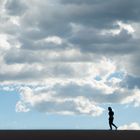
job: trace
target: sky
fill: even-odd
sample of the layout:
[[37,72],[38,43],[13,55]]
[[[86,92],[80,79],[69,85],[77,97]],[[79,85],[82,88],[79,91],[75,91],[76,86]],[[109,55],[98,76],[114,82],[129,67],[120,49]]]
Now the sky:
[[0,129],[109,129],[108,120],[108,106],[112,107],[115,114],[114,122],[120,130],[129,129],[140,129],[140,64],[139,66],[140,58],[140,1],[138,0],[49,0],[0,0]]

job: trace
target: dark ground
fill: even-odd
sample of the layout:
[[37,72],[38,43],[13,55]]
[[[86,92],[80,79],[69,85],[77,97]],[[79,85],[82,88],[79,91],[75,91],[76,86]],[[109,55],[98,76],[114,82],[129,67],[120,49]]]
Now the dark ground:
[[113,131],[107,130],[0,130],[0,139],[3,140],[7,139],[12,140],[10,139],[17,140],[21,139],[26,140],[43,140],[41,139],[50,140],[56,139],[61,140],[70,140],[68,139],[75,140],[79,140],[77,139],[84,140],[115,140],[113,139],[122,140],[140,140],[140,131],[126,130],[111,130]]

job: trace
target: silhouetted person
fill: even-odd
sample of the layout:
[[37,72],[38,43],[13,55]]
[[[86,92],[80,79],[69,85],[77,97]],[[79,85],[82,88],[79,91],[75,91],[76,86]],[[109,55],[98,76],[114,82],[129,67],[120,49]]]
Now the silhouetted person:
[[117,126],[113,123],[114,117],[114,112],[113,112],[111,107],[108,107],[109,114],[108,112],[109,118],[109,122],[110,130],[112,130],[112,126],[114,126],[116,129],[117,131]]

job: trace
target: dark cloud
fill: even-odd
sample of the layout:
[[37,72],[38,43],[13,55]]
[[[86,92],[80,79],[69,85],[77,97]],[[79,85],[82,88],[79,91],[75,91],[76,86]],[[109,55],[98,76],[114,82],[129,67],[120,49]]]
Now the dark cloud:
[[27,9],[27,5],[25,5],[25,3],[20,0],[7,0],[5,6],[6,9],[8,13],[9,14],[14,16],[23,14],[26,10]]
[[79,47],[80,50],[84,52],[90,52],[103,55],[103,54],[107,55],[106,54],[110,55],[114,54],[118,55],[134,53],[138,51],[139,51],[139,46],[137,46],[137,43],[134,47],[134,42],[132,38],[132,34],[131,36],[128,32],[129,31],[123,30],[118,34],[116,35],[108,34],[102,35],[98,33],[96,32],[98,31],[94,31],[86,29],[84,30],[82,32],[82,30],[77,33],[70,38],[70,42],[71,42]]
[[87,1],[83,0],[68,0],[70,1],[65,0],[61,0],[62,3],[65,4],[79,4],[77,5],[82,4],[97,4],[102,2],[103,3],[106,1],[98,0],[93,0],[95,1],[91,0],[85,0]]
[[[62,3],[67,4],[77,4],[81,6],[81,5],[85,4],[94,6],[93,8],[93,12],[90,13],[93,13],[89,16],[97,17],[97,20],[102,18],[105,19],[110,19],[111,22],[111,19],[116,20],[122,20],[127,21],[132,20],[139,20],[139,16],[138,15],[140,11],[139,8],[140,3],[139,0],[129,1],[131,0],[122,0],[124,1],[118,0],[112,0],[104,1],[98,0],[100,1],[94,0],[86,0],[88,1],[80,0],[72,0],[68,1],[66,0],[62,0]],[[101,24],[103,23],[98,23]]]
[[55,85],[53,89],[51,90],[55,90],[57,94],[58,97],[69,97],[69,98],[71,97],[76,98],[74,97],[82,96],[88,98],[90,100],[94,100],[92,101],[96,102],[100,104],[105,103],[121,103],[121,101],[122,101],[127,97],[131,95],[133,95],[129,92],[125,92],[125,94],[124,94],[119,90],[117,90],[111,93],[106,93],[106,95],[102,89],[99,89],[88,84],[80,85],[79,85],[75,83],[70,83],[64,86],[60,85]]

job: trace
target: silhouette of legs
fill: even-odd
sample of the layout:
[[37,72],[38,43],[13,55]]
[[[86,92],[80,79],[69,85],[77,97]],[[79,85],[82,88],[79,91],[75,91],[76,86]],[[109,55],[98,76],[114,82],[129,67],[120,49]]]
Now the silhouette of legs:
[[112,124],[116,129],[117,131],[117,126],[113,123]]
[[110,130],[112,130],[112,126],[114,126],[117,131],[117,127],[113,122],[113,118],[109,118],[109,122]]
[[112,123],[109,122],[110,130],[112,130]]

